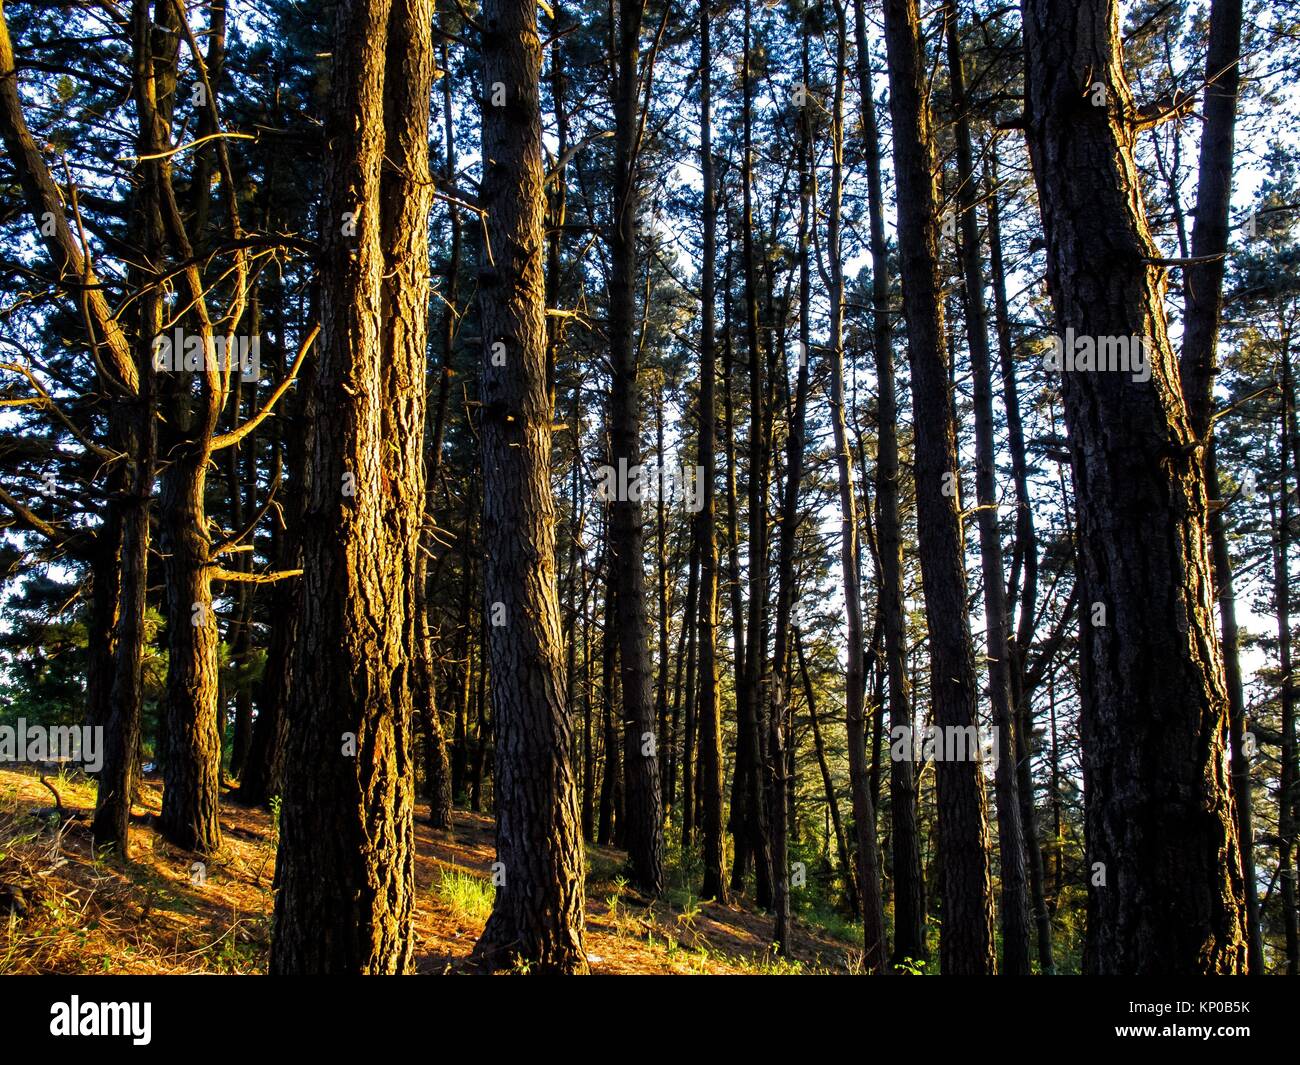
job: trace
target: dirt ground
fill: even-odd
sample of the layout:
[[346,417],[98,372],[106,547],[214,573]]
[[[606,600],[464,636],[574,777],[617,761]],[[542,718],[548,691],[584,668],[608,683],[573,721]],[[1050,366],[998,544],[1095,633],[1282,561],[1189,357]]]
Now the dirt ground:
[[[49,778],[66,815],[60,823],[53,794],[33,770],[0,767],[0,973],[264,973],[269,949],[276,831],[270,812],[242,807],[223,794],[221,854],[202,860],[165,842],[152,827],[160,808],[160,781],[146,779],[131,822],[130,860],[94,855],[89,829],[95,786],[85,780]],[[699,902],[679,892],[649,905],[622,883],[623,852],[588,846],[586,945],[593,974],[731,974],[781,972],[848,972],[857,960],[852,947],[796,920],[790,960],[778,961],[767,950],[772,921],[748,906]],[[457,810],[453,832],[436,832],[427,823],[427,807],[418,807],[416,830],[416,902],[413,920],[419,974],[472,972],[467,960],[490,908],[490,867],[495,858],[491,818]]]

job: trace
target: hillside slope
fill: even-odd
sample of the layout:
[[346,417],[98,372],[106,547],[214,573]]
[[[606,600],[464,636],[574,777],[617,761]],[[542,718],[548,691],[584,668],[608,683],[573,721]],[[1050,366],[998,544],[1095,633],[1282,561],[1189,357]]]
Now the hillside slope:
[[[264,973],[269,947],[275,836],[274,818],[266,811],[241,807],[223,795],[224,851],[205,862],[164,842],[151,825],[160,808],[160,783],[147,779],[133,817],[130,860],[94,857],[88,827],[94,800],[94,785],[83,780],[51,779],[65,813],[61,823],[52,794],[34,771],[0,767],[0,974],[41,973]],[[848,972],[857,958],[853,948],[797,921],[791,961],[774,961],[767,949],[771,920],[747,906],[701,903],[679,890],[650,907],[621,882],[622,851],[588,846],[587,947],[593,974],[731,974],[769,972]],[[454,833],[435,832],[423,821],[427,808],[417,809],[417,889],[414,925],[418,973],[471,972],[467,960],[491,906],[490,868],[494,858],[492,819],[457,810]]]

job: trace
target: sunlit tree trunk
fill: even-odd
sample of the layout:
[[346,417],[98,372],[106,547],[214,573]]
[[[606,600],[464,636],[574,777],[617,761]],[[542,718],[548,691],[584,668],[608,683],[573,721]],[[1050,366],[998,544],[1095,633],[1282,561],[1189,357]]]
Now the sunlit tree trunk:
[[401,974],[412,962],[414,763],[412,749],[412,671],[416,648],[416,561],[424,507],[423,446],[427,313],[428,119],[433,67],[430,0],[343,0],[338,9],[328,118],[321,261],[322,344],[311,383],[310,487],[304,522],[303,604],[291,708],[270,972],[281,974]]

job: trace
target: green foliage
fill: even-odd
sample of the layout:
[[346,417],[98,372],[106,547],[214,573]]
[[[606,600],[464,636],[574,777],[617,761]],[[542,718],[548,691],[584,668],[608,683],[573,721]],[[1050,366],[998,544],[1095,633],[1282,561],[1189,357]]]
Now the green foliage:
[[5,609],[10,623],[0,635],[0,725],[24,717],[29,723],[47,726],[80,724],[84,718],[87,633],[81,610],[62,608],[75,594],[75,588],[42,575],[32,575],[9,597]]
[[456,869],[443,869],[434,890],[439,899],[457,918],[469,921],[485,921],[491,912],[495,896],[495,886],[487,879]]

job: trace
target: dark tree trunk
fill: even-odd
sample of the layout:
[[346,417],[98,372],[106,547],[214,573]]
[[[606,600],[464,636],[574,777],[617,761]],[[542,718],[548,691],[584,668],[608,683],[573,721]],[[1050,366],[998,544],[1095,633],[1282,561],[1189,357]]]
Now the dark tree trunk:
[[[773,665],[768,712],[770,781],[769,786],[769,807],[771,818],[775,921],[773,937],[776,950],[783,955],[788,952],[790,928],[790,885],[788,815],[786,796],[786,738],[789,716],[789,691],[788,674],[791,620],[795,596],[795,545],[800,523],[799,501],[804,462],[806,409],[809,390],[811,293],[810,245],[812,224],[811,119],[806,87],[810,81],[809,29],[806,25],[801,52],[804,102],[800,109],[797,160],[799,175],[799,340],[796,390],[788,434],[784,490],[781,498],[777,604],[773,651]],[[783,366],[780,371],[788,381],[788,369]]]
[[[92,830],[96,844],[113,846],[126,856],[132,796],[137,782],[143,687],[150,502],[155,477],[154,419],[151,378],[152,340],[161,326],[161,294],[153,288],[137,301],[138,336],[134,345],[127,337],[65,215],[63,198],[25,121],[16,60],[5,14],[0,8],[0,133],[21,188],[31,221],[50,258],[56,277],[76,293],[88,330],[87,341],[98,353],[98,383],[109,404],[107,446],[123,456],[109,479],[108,515],[98,534],[95,598],[100,622],[88,692],[91,723],[104,726],[103,751]],[[158,166],[146,163],[140,167],[141,184],[133,217],[144,253],[153,257],[161,251],[162,236],[156,214]],[[131,10],[132,93],[144,91],[148,77],[148,6],[137,0]],[[153,143],[151,128],[142,122],[136,144],[144,156]]]
[[1180,366],[1182,391],[1194,431],[1202,442],[1210,430],[1223,283],[1228,242],[1242,22],[1242,0],[1213,0],[1210,7],[1209,44],[1206,60],[1203,112],[1204,118],[1200,140],[1196,204],[1191,247],[1192,262],[1184,267],[1185,321]]
[[[1248,942],[1248,975],[1265,975],[1259,898],[1254,856],[1253,806],[1250,755],[1246,748],[1247,714],[1239,653],[1239,635],[1233,579],[1233,570],[1222,510],[1214,509],[1210,516],[1210,527],[1213,569],[1220,620],[1220,635],[1223,651],[1228,702],[1232,777],[1245,893]],[[1222,499],[1215,442],[1210,439],[1206,464],[1207,487],[1215,499]]]
[[611,845],[615,840],[616,820],[620,805],[621,760],[616,708],[618,704],[617,679],[618,640],[612,620],[615,595],[612,576],[607,574],[603,612],[602,653],[602,747],[604,755],[599,804],[599,817],[596,838],[597,843],[604,846]]
[[[955,423],[950,395],[950,362],[945,348],[943,314],[939,298],[938,225],[933,140],[916,0],[884,0],[885,34],[889,61],[899,230],[909,236],[901,245],[902,282],[911,369],[915,431],[915,468],[920,556],[930,639],[931,696],[937,728],[970,730],[977,726],[977,683],[967,619]],[[944,974],[987,974],[995,969],[995,958],[986,800],[978,757],[936,763],[942,914],[941,967]]]
[[1001,887],[1002,972],[1007,975],[1030,974],[1030,929],[1025,846],[1018,783],[1016,722],[1013,710],[1009,634],[996,479],[991,357],[989,345],[977,208],[980,192],[974,170],[964,66],[955,0],[948,0],[945,18],[956,149],[965,317],[972,374],[976,447],[976,486],[986,625],[988,680],[998,754],[995,771]]
[[520,957],[540,972],[582,973],[588,969],[584,951],[584,862],[576,783],[572,769],[572,733],[562,667],[563,636],[555,573],[555,519],[550,477],[552,411],[547,393],[544,258],[544,199],[539,88],[542,49],[533,5],[519,0],[486,0],[481,34],[484,86],[505,88],[504,107],[483,106],[482,156],[486,160],[481,195],[492,258],[479,268],[480,311],[483,325],[482,398],[484,600],[490,623],[488,631],[496,757],[497,858],[503,872],[489,919],[474,954],[490,966],[508,965]]
[[732,288],[731,251],[731,234],[729,225],[724,290],[723,358],[724,444],[727,484],[727,544],[733,654],[733,669],[736,715],[736,736],[731,797],[727,827],[733,838],[733,857],[729,888],[732,893],[743,894],[750,856],[750,847],[745,815],[749,759],[746,715],[741,709],[746,703],[746,684],[744,610],[739,559],[739,532],[735,432],[733,356],[729,294]]
[[1047,247],[1047,278],[1059,331],[1090,337],[1146,338],[1150,375],[1073,371],[1060,375],[1078,508],[1081,603],[1093,623],[1082,624],[1081,682],[1089,896],[1085,969],[1097,973],[1154,974],[1240,973],[1245,965],[1244,893],[1235,819],[1224,756],[1229,711],[1214,624],[1207,536],[1207,491],[1195,430],[1182,394],[1162,310],[1166,276],[1145,218],[1134,160],[1135,107],[1123,71],[1115,0],[1024,0],[1027,137],[1042,210]]
[[716,531],[716,376],[715,341],[716,198],[712,140],[712,53],[709,3],[701,0],[699,11],[701,42],[701,159],[703,190],[703,257],[701,267],[701,329],[699,462],[702,469],[702,507],[699,515],[700,567],[699,610],[699,758],[697,775],[701,812],[700,831],[704,864],[701,896],[727,902],[727,893],[723,869],[723,762],[717,662],[718,555]]
[[[620,491],[611,503],[610,570],[614,580],[622,701],[625,838],[632,882],[648,895],[657,895],[663,888],[663,836],[659,765],[654,743],[655,724],[645,587],[643,512],[639,493]],[[619,0],[618,9],[614,202],[616,206],[611,235],[610,314],[610,355],[613,375],[610,398],[611,463],[615,471],[642,472],[638,347],[633,336],[637,269],[636,230],[639,207],[637,145],[640,36],[644,0]]]
[[815,695],[807,665],[800,632],[796,627],[793,637],[807,705],[816,754],[834,834],[841,875],[844,881],[851,916],[856,920],[861,913],[856,877],[843,828],[839,805],[834,789],[817,712]]
[[417,558],[415,603],[416,653],[412,666],[414,714],[424,734],[426,790],[430,806],[429,825],[440,830],[452,829],[452,786],[450,761],[438,704],[434,640],[428,618],[426,556],[422,553]]
[[[884,224],[884,202],[880,170],[880,151],[863,0],[854,0],[858,71],[868,180],[868,200],[872,265],[872,314],[877,390],[878,425],[876,495],[877,552],[880,560],[882,582],[879,594],[883,613],[890,728],[912,727],[912,701],[906,662],[907,651],[902,572],[898,422],[891,314],[890,274]],[[925,893],[920,860],[915,772],[911,759],[890,761],[890,805],[894,903],[894,937],[892,962],[925,958]]]
[[836,7],[836,63],[835,92],[831,117],[832,139],[832,173],[827,244],[828,270],[831,284],[828,346],[830,362],[830,411],[838,475],[840,522],[840,559],[847,628],[845,711],[859,886],[861,892],[864,929],[864,968],[869,972],[884,973],[888,954],[877,852],[875,812],[871,799],[866,748],[864,646],[857,510],[853,481],[853,467],[845,417],[845,386],[843,336],[843,314],[845,286],[841,256],[841,207],[843,184],[843,111],[847,54],[847,27],[843,6]]
[[[241,581],[236,591],[235,612],[226,631],[231,647],[231,669],[234,687],[235,714],[230,746],[230,777],[241,778],[251,748],[253,717],[252,691],[248,679],[252,650],[253,584]],[[247,520],[255,511],[258,470],[258,439],[255,430],[242,446],[230,447],[227,452],[227,478],[232,528],[243,531]],[[233,395],[231,406],[233,423],[238,426],[241,416],[243,385],[238,375],[232,375]],[[255,297],[252,307],[253,335],[261,335],[260,308]],[[239,571],[251,574],[251,555],[242,551],[237,558]],[[250,389],[249,404],[250,412],[256,412],[257,391],[255,383]],[[218,712],[224,713],[224,702]],[[219,730],[223,723],[219,718]]]
[[[670,737],[673,747],[673,756],[670,760],[669,794],[666,800],[667,809],[673,805],[672,786],[677,777],[681,777],[683,798],[682,843],[688,846],[694,839],[694,808],[696,800],[694,764],[697,732],[697,646],[699,579],[700,524],[697,516],[691,522],[690,556],[688,564],[687,593],[678,648],[677,689],[674,696]],[[683,736],[680,759],[676,758],[678,711],[683,698],[685,702]],[[684,692],[681,684],[683,653],[685,658],[685,673]]]
[[[1193,262],[1184,267],[1185,320],[1180,365],[1182,390],[1195,433],[1204,441],[1207,489],[1215,499],[1220,498],[1217,468],[1211,421],[1225,261],[1228,244],[1242,24],[1242,0],[1216,0],[1211,4],[1196,204],[1191,246]],[[1248,755],[1244,752],[1245,708],[1240,667],[1232,567],[1222,513],[1217,508],[1209,515],[1211,546],[1229,710],[1233,784],[1245,892],[1249,974],[1263,975],[1264,967],[1253,845],[1252,801]]]
[[584,841],[594,841],[595,783],[596,757],[594,730],[593,695],[593,654],[591,589],[587,569],[583,568],[582,611],[583,671],[583,767],[581,800],[582,830]]
[[1291,527],[1290,488],[1292,473],[1300,477],[1300,469],[1292,471],[1293,391],[1289,338],[1283,338],[1280,383],[1281,398],[1279,448],[1280,470],[1276,516],[1276,541],[1274,549],[1274,603],[1277,624],[1280,688],[1280,766],[1278,778],[1278,797],[1277,876],[1279,881],[1287,976],[1300,975],[1300,923],[1298,919],[1295,863],[1296,833],[1295,803],[1297,788],[1295,689],[1292,671],[1290,568]]
[[[1045,896],[1044,869],[1034,794],[1032,767],[1034,725],[1032,691],[1026,683],[1027,652],[1033,639],[1037,598],[1038,544],[1029,490],[1027,458],[1012,345],[1002,250],[996,152],[989,153],[986,179],[991,276],[1008,442],[1011,458],[1017,511],[1011,575],[1007,587],[1007,600],[1015,601],[1019,589],[1019,620],[1014,632],[1007,638],[1016,744],[1015,753],[1018,798],[1020,802],[1040,972],[1046,976],[1055,973],[1050,913]],[[1011,608],[1007,606],[1009,628]]]
[[[122,528],[117,580],[118,611],[114,633],[114,648],[107,717],[104,722],[103,763],[100,771],[92,833],[97,845],[110,845],[128,857],[128,831],[132,799],[139,778],[139,749],[144,691],[143,669],[146,634],[148,560],[150,543],[150,511],[155,459],[151,392],[148,388],[150,351],[147,347],[139,361],[142,382],[147,383],[144,395],[131,401],[121,400],[111,420],[112,439],[126,457],[121,496],[112,505],[120,509]],[[144,300],[141,317],[148,337],[154,335],[161,323],[160,302]]]
[[[676,724],[676,712],[670,731],[668,710],[670,618],[668,578],[667,517],[664,484],[664,390],[661,383],[655,395],[655,562],[658,644],[658,667],[655,677],[655,716],[657,727],[658,772],[661,784],[661,812],[671,808],[673,802],[675,764],[672,747]],[[676,688],[680,694],[680,657]]]
[[758,284],[753,203],[753,73],[752,68],[751,1],[745,0],[741,71],[743,146],[742,172],[742,259],[744,283],[745,330],[749,372],[750,426],[748,445],[747,495],[749,512],[748,567],[749,588],[744,690],[737,693],[738,711],[743,717],[742,741],[744,745],[743,818],[749,851],[754,861],[756,884],[755,901],[760,908],[770,907],[774,901],[772,856],[767,803],[764,798],[766,781],[763,690],[766,677],[765,615],[768,580],[767,525],[768,511],[765,397],[759,336]]
[[108,478],[111,501],[106,510],[104,521],[95,532],[93,552],[90,561],[86,664],[86,722],[93,726],[106,726],[112,711],[111,694],[116,643],[116,623],[120,608],[120,569],[124,527],[121,498],[126,486],[125,463],[120,463]]
[[[265,806],[283,791],[285,747],[287,743],[292,686],[294,679],[294,649],[297,643],[302,605],[302,580],[276,581],[271,590],[269,614],[271,633],[256,701],[257,709],[248,756],[235,798],[242,804]],[[280,570],[302,569],[302,530],[310,473],[306,458],[309,408],[304,399],[307,389],[300,387],[282,401],[290,404],[287,417],[281,421],[281,440],[289,476],[289,487],[283,510],[285,526],[280,536],[276,561]],[[280,348],[286,349],[282,319]]]
[[[472,762],[469,779],[469,797],[470,809],[476,813],[481,812],[484,775],[487,770],[487,755],[492,733],[492,722],[488,715],[487,684],[487,659],[480,656],[476,680],[474,700],[475,706],[475,736]],[[480,646],[485,652],[487,642],[485,622],[480,618]]]

